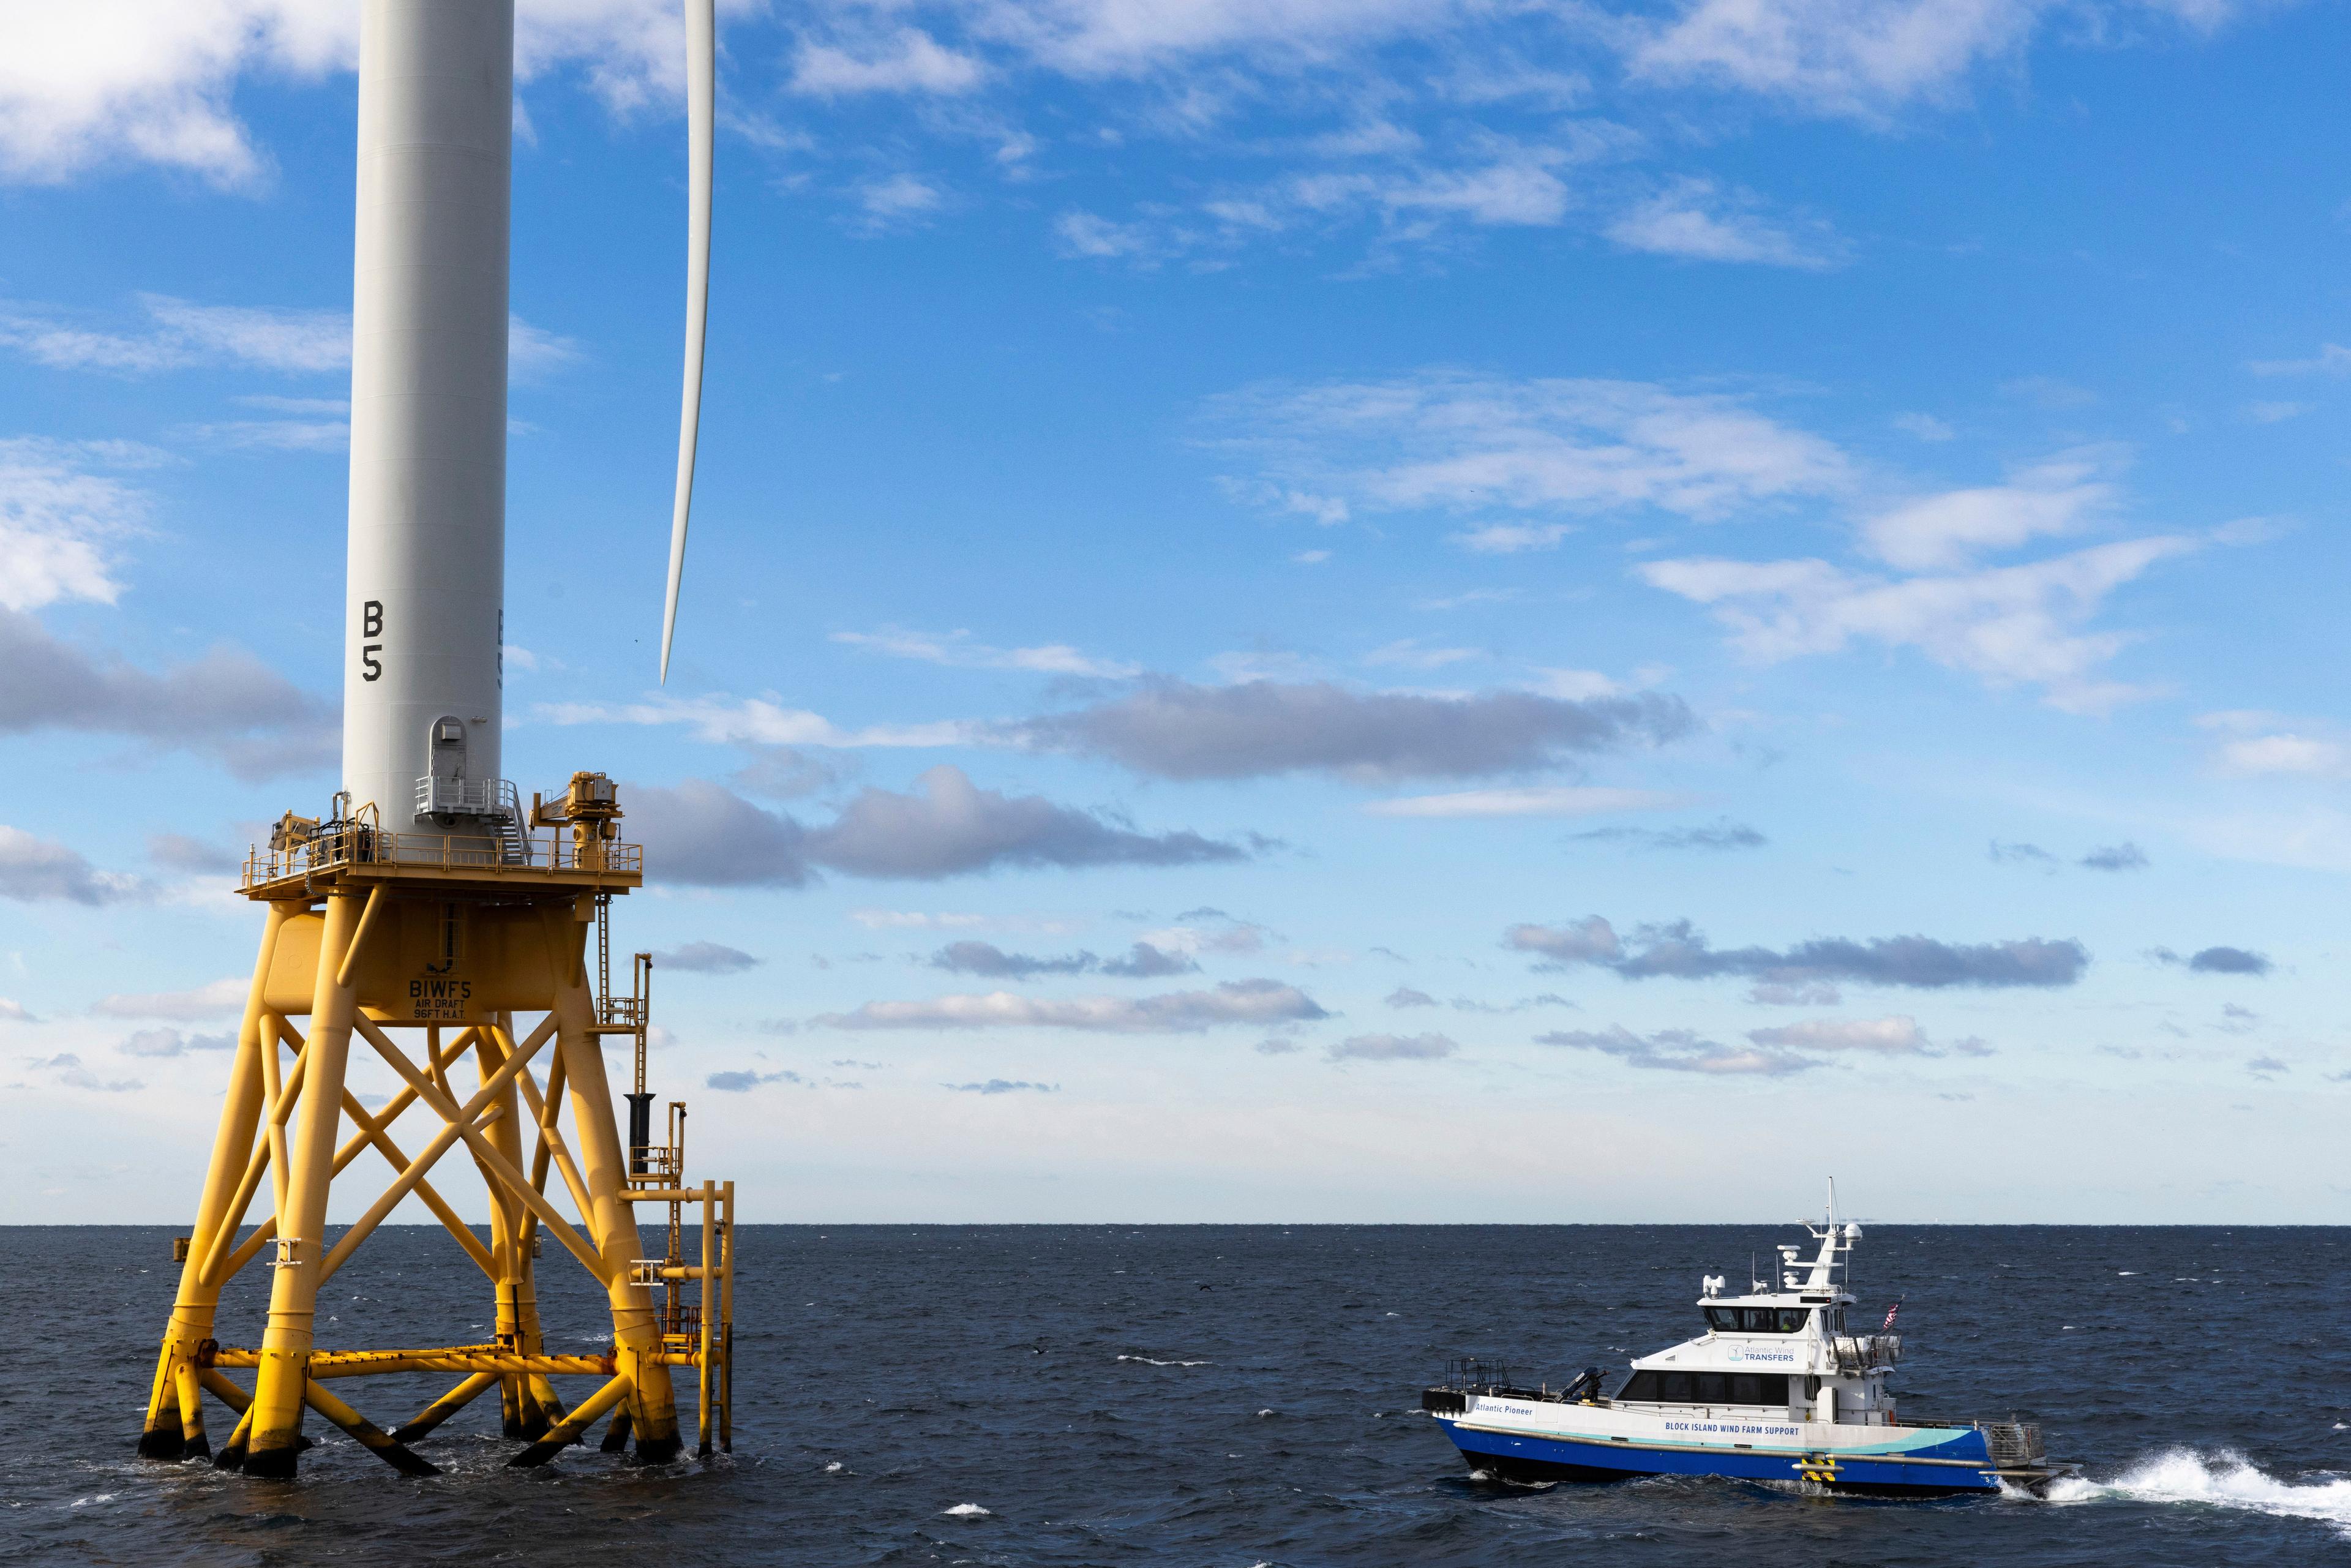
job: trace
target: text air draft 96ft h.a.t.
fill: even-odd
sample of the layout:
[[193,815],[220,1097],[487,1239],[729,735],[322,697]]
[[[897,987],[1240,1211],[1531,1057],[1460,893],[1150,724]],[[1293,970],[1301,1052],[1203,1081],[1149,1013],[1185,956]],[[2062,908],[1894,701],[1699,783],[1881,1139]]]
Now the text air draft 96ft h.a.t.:
[[1474,1470],[1513,1481],[1616,1480],[1656,1475],[1714,1476],[1836,1490],[1906,1495],[1999,1492],[2004,1485],[2037,1491],[2073,1468],[2047,1460],[2037,1424],[1899,1420],[1886,1378],[1902,1354],[1893,1310],[1876,1333],[1858,1332],[1846,1319],[1855,1301],[1844,1273],[1862,1227],[1835,1220],[1834,1197],[1824,1224],[1806,1227],[1819,1249],[1807,1264],[1798,1245],[1780,1245],[1774,1279],[1752,1281],[1748,1294],[1729,1296],[1720,1275],[1703,1281],[1706,1334],[1633,1362],[1630,1376],[1608,1395],[1601,1369],[1593,1366],[1561,1388],[1516,1386],[1505,1369],[1475,1360],[1454,1361],[1444,1382],[1425,1391],[1422,1401]]
[[[157,1460],[208,1455],[204,1393],[237,1416],[215,1462],[255,1476],[292,1477],[312,1411],[404,1472],[434,1469],[411,1445],[495,1386],[517,1464],[542,1464],[609,1415],[603,1447],[664,1461],[682,1452],[677,1384],[696,1389],[700,1453],[730,1441],[734,1234],[733,1184],[684,1182],[682,1104],[657,1145],[643,1071],[652,965],[638,954],[631,995],[611,988],[610,901],[642,884],[642,852],[622,837],[622,805],[605,773],[583,770],[526,804],[501,768],[513,13],[512,0],[364,0],[360,68],[342,790],[319,817],[287,812],[242,879],[266,917],[214,1145],[157,1361],[139,1452]],[[450,1232],[452,1268],[481,1270],[496,1323],[488,1342],[386,1349],[318,1341],[319,1291],[404,1200],[413,1197]],[[690,179],[685,380],[663,638],[664,671],[674,630],[695,449],[706,295],[715,57],[713,0],[685,0]],[[609,1297],[612,1338],[596,1354],[553,1354],[542,1341],[533,1274],[547,1238],[574,1257]],[[453,1375],[455,1385],[388,1434],[340,1396],[355,1377],[398,1373]],[[267,1278],[267,1323],[257,1347],[218,1343],[215,1310],[239,1279]],[[330,1193],[381,1158],[393,1176],[338,1235],[328,1227]],[[486,1183],[486,1239],[465,1222],[433,1177],[465,1163]],[[405,1085],[371,1112],[345,1081],[355,1038]],[[619,1036],[637,1048],[625,1140],[607,1077],[602,1041]],[[667,1210],[667,1249],[648,1258],[633,1205]],[[338,1337],[364,1333],[364,1313],[347,1303],[324,1321]],[[410,1145],[395,1124],[420,1103],[431,1118]],[[556,1380],[586,1379],[585,1396],[568,1405]],[[471,1161],[436,1163],[462,1142]]]

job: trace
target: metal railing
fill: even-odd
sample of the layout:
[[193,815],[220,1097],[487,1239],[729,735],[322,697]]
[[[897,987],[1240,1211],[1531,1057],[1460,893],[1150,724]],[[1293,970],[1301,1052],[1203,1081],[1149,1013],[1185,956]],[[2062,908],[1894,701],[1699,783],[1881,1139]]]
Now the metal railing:
[[1841,1373],[1850,1375],[1877,1368],[1890,1368],[1898,1363],[1901,1353],[1901,1336],[1890,1334],[1865,1336],[1834,1336],[1828,1342],[1837,1367]]
[[2040,1425],[2036,1423],[2009,1422],[1975,1422],[1985,1436],[1989,1455],[1998,1468],[2009,1468],[2038,1464],[2046,1458]]
[[447,779],[429,774],[416,779],[416,810],[419,815],[464,815],[491,817],[504,816],[518,821],[522,819],[517,789],[510,780]]
[[683,1151],[674,1145],[646,1145],[634,1147],[631,1152],[630,1181],[632,1185],[663,1187],[674,1185],[683,1173]]
[[250,887],[355,865],[394,865],[457,870],[487,869],[551,871],[601,870],[642,874],[643,846],[617,841],[592,842],[583,847],[564,837],[539,839],[528,835],[397,833],[364,827],[350,827],[321,834],[282,851],[250,849],[243,868],[243,885]]

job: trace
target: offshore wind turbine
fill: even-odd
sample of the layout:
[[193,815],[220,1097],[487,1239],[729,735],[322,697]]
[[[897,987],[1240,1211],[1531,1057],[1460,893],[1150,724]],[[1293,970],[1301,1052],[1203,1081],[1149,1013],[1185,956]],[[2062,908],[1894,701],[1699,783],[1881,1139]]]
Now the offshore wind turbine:
[[[643,1078],[651,959],[639,954],[632,995],[611,992],[608,904],[643,882],[643,852],[621,840],[618,794],[606,774],[581,770],[525,809],[501,762],[514,0],[363,0],[360,76],[342,789],[320,818],[287,814],[244,867],[243,889],[267,915],[214,1146],[155,1370],[140,1453],[159,1459],[209,1454],[201,1394],[210,1392],[239,1416],[217,1463],[266,1477],[294,1475],[311,1410],[406,1472],[434,1469],[409,1447],[473,1399],[497,1387],[507,1436],[530,1441],[512,1463],[542,1464],[610,1412],[605,1445],[664,1461],[681,1449],[673,1375],[691,1368],[699,1387],[699,1451],[730,1437],[733,1183],[683,1183],[684,1107],[673,1102],[665,1142],[654,1145]],[[318,1292],[391,1213],[413,1196],[439,1218],[496,1301],[490,1342],[382,1352],[317,1342]],[[664,678],[678,605],[696,444],[706,313],[715,79],[714,0],[684,0],[690,188],[685,371],[663,633]],[[548,1235],[576,1257],[608,1294],[614,1338],[598,1355],[549,1354],[538,1323],[533,1262]],[[347,1377],[422,1370],[463,1379],[390,1435],[331,1392]],[[223,1346],[213,1333],[221,1291],[256,1260],[270,1266],[268,1322],[258,1347]],[[486,1245],[433,1186],[436,1161],[462,1142],[486,1183],[490,1219]],[[396,1174],[330,1244],[328,1216],[336,1180],[371,1151]],[[407,1087],[372,1113],[346,1086],[354,1039],[379,1054]],[[633,1039],[637,1070],[624,1144],[601,1052],[604,1036]],[[633,1204],[667,1207],[664,1255],[643,1258]],[[413,1155],[392,1140],[393,1123],[420,1102],[436,1119]],[[551,1379],[592,1377],[594,1391],[568,1411]],[[700,1260],[685,1259],[686,1207],[700,1207]],[[266,1182],[269,1217],[239,1236]],[[585,946],[597,936],[599,986],[591,990]],[[249,1392],[225,1374],[253,1368]]]

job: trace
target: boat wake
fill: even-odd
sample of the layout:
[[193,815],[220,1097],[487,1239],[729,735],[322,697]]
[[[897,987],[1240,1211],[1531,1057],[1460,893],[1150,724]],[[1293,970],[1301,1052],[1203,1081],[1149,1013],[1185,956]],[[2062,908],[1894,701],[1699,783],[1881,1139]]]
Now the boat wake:
[[2153,1502],[2175,1502],[2247,1510],[2276,1517],[2305,1519],[2327,1522],[2346,1538],[2351,1538],[2351,1479],[2325,1479],[2297,1483],[2278,1479],[2231,1452],[2207,1457],[2187,1449],[2173,1449],[2145,1458],[2109,1481],[2071,1478],[2053,1482],[2047,1495],[2051,1502],[2070,1503],[2112,1499]]
[[1155,1366],[1196,1367],[1211,1364],[1206,1360],[1162,1360],[1142,1355],[1123,1354],[1116,1356],[1116,1361],[1140,1363]]

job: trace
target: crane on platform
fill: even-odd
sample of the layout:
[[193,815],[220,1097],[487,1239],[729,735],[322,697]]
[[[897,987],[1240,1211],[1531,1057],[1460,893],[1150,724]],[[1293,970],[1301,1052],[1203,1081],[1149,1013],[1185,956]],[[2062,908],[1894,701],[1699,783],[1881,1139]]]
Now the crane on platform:
[[[659,1463],[683,1451],[676,1383],[691,1372],[697,1394],[697,1452],[731,1446],[734,1184],[684,1181],[683,1103],[671,1103],[664,1142],[654,1143],[645,1066],[653,959],[636,954],[629,996],[612,992],[609,919],[612,899],[643,884],[643,850],[622,839],[620,795],[607,774],[582,769],[525,805],[501,767],[514,0],[362,0],[341,789],[321,817],[287,813],[245,862],[241,887],[264,911],[263,931],[214,1144],[159,1353],[139,1453],[155,1460],[209,1456],[204,1394],[237,1416],[214,1462],[256,1477],[292,1478],[313,1412],[407,1474],[435,1470],[413,1445],[494,1387],[517,1465],[543,1464],[609,1416],[603,1447]],[[319,1343],[319,1291],[398,1207],[413,1197],[439,1220],[496,1301],[490,1341],[410,1349]],[[660,657],[664,682],[677,617],[697,441],[707,302],[716,63],[714,0],[684,0],[690,160],[684,388]],[[612,1338],[599,1354],[550,1352],[540,1331],[534,1271],[547,1237],[579,1261],[609,1300]],[[353,1377],[423,1372],[461,1380],[389,1433],[337,1394]],[[222,1344],[214,1331],[224,1291],[266,1272],[267,1322],[257,1346]],[[434,1180],[441,1158],[462,1143],[487,1188],[487,1239],[464,1221]],[[371,1152],[394,1173],[350,1225],[329,1226],[329,1197]],[[405,1087],[373,1110],[347,1083],[354,1041],[381,1058]],[[628,1036],[636,1051],[625,1141],[604,1067],[603,1040]],[[667,1248],[647,1258],[634,1206],[667,1207]],[[394,1140],[395,1123],[421,1104],[432,1124],[413,1154]],[[568,1407],[554,1380],[588,1379],[590,1390]],[[363,1330],[348,1304],[334,1314],[338,1335]],[[690,1260],[687,1210],[699,1210],[699,1247]],[[268,1216],[246,1225],[266,1190]]]

